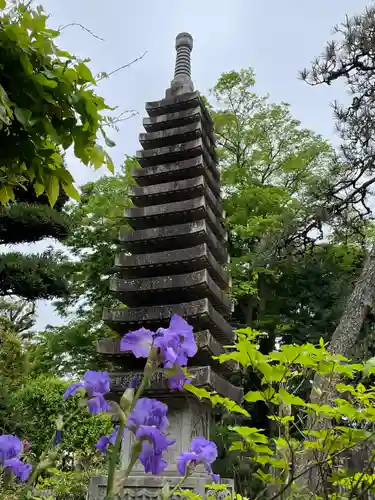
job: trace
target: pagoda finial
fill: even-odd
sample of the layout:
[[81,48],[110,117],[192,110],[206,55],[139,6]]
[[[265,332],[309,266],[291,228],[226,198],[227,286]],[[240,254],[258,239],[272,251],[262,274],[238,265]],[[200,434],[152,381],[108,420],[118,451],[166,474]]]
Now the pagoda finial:
[[189,33],[183,32],[177,35],[175,46],[177,52],[176,57],[174,78],[171,83],[171,88],[167,90],[167,95],[171,94],[175,95],[187,93],[194,91],[194,86],[191,77],[191,57],[190,57],[193,46],[193,38]]

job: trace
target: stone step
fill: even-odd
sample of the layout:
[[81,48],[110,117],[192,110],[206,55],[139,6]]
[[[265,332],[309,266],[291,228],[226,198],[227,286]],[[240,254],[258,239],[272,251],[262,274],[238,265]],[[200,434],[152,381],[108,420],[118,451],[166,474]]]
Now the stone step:
[[169,304],[184,302],[208,298],[215,309],[225,316],[230,316],[232,309],[232,302],[226,294],[219,288],[211,277],[206,269],[188,273],[175,275],[139,278],[121,279],[123,278],[112,278],[110,281],[110,290],[116,293],[119,299],[129,307],[136,306],[145,306]]
[[129,191],[129,196],[136,207],[142,207],[162,204],[196,198],[205,196],[211,208],[220,219],[222,216],[222,209],[220,201],[213,193],[206,182],[204,176],[200,176],[195,178],[187,179],[148,186],[133,186]]
[[129,225],[134,229],[145,229],[155,227],[166,226],[178,224],[182,221],[189,222],[203,219],[207,221],[211,229],[215,234],[221,243],[227,239],[227,233],[220,220],[213,212],[206,200],[204,196],[189,200],[142,207],[132,207],[124,210],[124,217]]
[[[192,378],[192,384],[197,387],[202,387],[209,391],[216,392],[223,397],[226,397],[238,403],[242,403],[243,393],[243,389],[239,388],[235,386],[219,375],[209,366],[193,367],[188,370]],[[114,373],[110,373],[111,383],[111,394],[123,393],[136,376],[142,377],[142,372],[133,372]],[[156,397],[160,394],[168,394],[169,390],[168,380],[165,374],[160,370],[151,378],[150,389],[144,394]],[[187,393],[185,392],[180,396],[186,397]]]
[[156,252],[187,248],[205,243],[215,258],[220,264],[224,264],[228,262],[228,254],[225,246],[220,243],[215,235],[211,230],[205,220],[191,222],[170,226],[150,228],[146,229],[132,231],[124,230],[120,232],[119,239],[125,249],[134,254],[144,254]]
[[151,277],[171,275],[197,271],[203,269],[207,269],[211,277],[219,287],[224,290],[228,288],[230,281],[228,274],[224,271],[222,267],[213,256],[204,242],[203,244],[193,247],[161,252],[130,255],[123,253],[116,256],[114,270],[122,274],[127,278],[132,277]]
[[[213,338],[209,330],[205,330],[196,332],[194,334],[198,349],[197,355],[189,360],[189,366],[213,366],[216,372],[226,374],[230,374],[238,370],[238,365],[234,362],[230,362],[220,363],[212,358],[218,356],[226,352],[223,346]],[[111,338],[99,339],[97,345],[97,353],[112,358],[114,363],[119,365],[123,365],[126,370],[131,370],[135,369],[142,370],[146,361],[142,358],[137,358],[130,352],[125,352],[120,350],[120,338],[116,339]]]
[[165,164],[139,168],[135,168],[132,173],[136,183],[140,186],[150,185],[196,177],[200,175],[204,175],[211,189],[216,195],[218,197],[220,197],[220,189],[219,182],[220,176],[217,168],[213,171],[206,166],[202,155],[193,158],[178,162],[173,162]]
[[104,309],[103,318],[106,324],[121,335],[133,330],[143,327],[154,330],[160,327],[167,327],[170,319],[173,314],[178,314],[186,319],[193,327],[195,331],[209,329],[216,340],[224,344],[231,344],[234,339],[234,333],[232,327],[227,321],[211,304],[207,298],[203,299],[179,304],[157,305],[145,307],[122,307],[109,309],[109,308]]

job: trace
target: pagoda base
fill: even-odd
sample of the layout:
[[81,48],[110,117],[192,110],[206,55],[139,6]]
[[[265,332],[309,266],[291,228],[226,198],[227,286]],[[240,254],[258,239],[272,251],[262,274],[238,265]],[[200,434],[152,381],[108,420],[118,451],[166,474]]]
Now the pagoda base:
[[[124,481],[120,494],[117,498],[120,500],[162,500],[161,490],[168,482],[171,489],[181,480],[180,476],[165,474],[162,476],[155,476],[143,474],[133,474]],[[196,473],[187,479],[184,484],[184,489],[188,489],[204,498],[211,494],[209,486],[213,482],[209,475]],[[88,500],[105,500],[107,479],[105,476],[95,476],[91,478],[88,495]],[[223,499],[234,494],[234,484],[232,479],[222,479],[222,484],[228,485],[227,490],[218,492],[215,492],[215,498]],[[176,499],[181,497],[175,496],[171,497]],[[121,471],[119,471],[119,477],[121,477]]]

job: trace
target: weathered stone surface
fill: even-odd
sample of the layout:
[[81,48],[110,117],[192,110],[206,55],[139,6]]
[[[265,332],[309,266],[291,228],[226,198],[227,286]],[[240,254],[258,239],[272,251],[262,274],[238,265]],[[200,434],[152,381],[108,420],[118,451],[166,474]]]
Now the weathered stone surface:
[[222,242],[227,240],[227,234],[219,218],[214,214],[204,196],[194,199],[144,207],[134,207],[125,209],[124,216],[129,224],[133,229],[144,229],[161,226],[166,226],[178,224],[183,220],[187,222],[205,219],[216,236]]
[[225,344],[233,342],[234,336],[233,330],[230,324],[212,306],[207,298],[178,304],[173,304],[144,307],[120,308],[104,309],[103,320],[114,330],[120,333],[121,335],[128,331],[137,329],[143,326],[149,328],[154,329],[160,327],[167,327],[170,319],[173,314],[178,314],[183,317],[193,326],[195,331],[209,329],[216,340]]
[[205,164],[202,156],[197,157],[179,162],[175,162],[147,167],[139,168],[135,168],[133,171],[133,176],[139,186],[146,186],[196,177],[200,175],[204,176],[211,190],[220,198],[219,173],[217,169],[212,173]]
[[116,256],[115,265],[115,270],[124,274],[127,278],[132,277],[150,277],[163,276],[197,271],[203,269],[208,269],[210,275],[218,286],[223,289],[227,288],[230,282],[228,274],[224,271],[222,267],[213,256],[205,243],[197,246],[193,247],[161,252],[129,255],[122,253]]
[[198,107],[200,103],[200,97],[198,91],[193,92],[180,95],[156,101],[146,102],[145,107],[146,111],[149,116],[155,116],[172,113],[185,110],[193,107]]
[[121,278],[114,278],[110,280],[110,289],[129,307],[138,305],[143,306],[158,305],[167,302],[171,304],[179,302],[185,302],[193,298],[198,300],[207,297],[216,310],[220,312],[223,316],[231,315],[232,303],[228,297],[217,285],[210,275],[207,269],[202,269],[188,273],[160,276],[156,276],[129,278],[125,279]]
[[[119,496],[119,500],[162,500],[161,490],[166,483],[170,484],[171,489],[176,486],[181,478],[175,474],[169,474],[167,473],[162,476],[155,476],[135,473],[123,482],[123,489]],[[185,488],[204,498],[208,496],[212,493],[207,486],[212,483],[212,479],[205,474],[195,474],[188,478],[184,485]],[[103,476],[95,476],[91,478],[88,495],[88,500],[104,500],[106,495],[105,490],[106,490],[107,478]],[[228,490],[214,494],[218,500],[222,500],[232,496],[234,489],[233,479],[223,479],[222,484],[228,484]],[[176,500],[182,497],[172,497],[172,500]],[[121,471],[119,471],[119,477],[121,477]]]
[[134,254],[144,254],[148,252],[154,252],[165,251],[182,248],[187,248],[205,243],[215,258],[221,264],[228,262],[228,253],[211,230],[205,220],[197,221],[169,226],[149,228],[141,230],[129,231],[125,230],[120,232],[120,241],[123,247]]
[[208,298],[215,309],[225,316],[230,316],[232,308],[232,303],[226,294],[222,292],[211,277],[206,269],[185,274],[141,278],[119,279],[111,279],[110,284],[111,291],[115,292],[118,296],[127,306],[146,305],[146,306],[162,304],[166,302],[172,303],[185,302],[191,298],[198,299]]
[[202,125],[200,121],[195,123],[189,124],[181,127],[166,129],[154,132],[145,133],[139,134],[139,140],[142,146],[145,150],[157,148],[179,143],[192,141],[202,136]]
[[[239,369],[237,364],[233,362],[220,363],[213,359],[213,356],[218,356],[225,353],[223,346],[211,335],[210,330],[206,330],[195,332],[194,334],[198,349],[197,355],[190,359],[188,366],[211,366],[219,373],[229,374]],[[125,359],[124,365],[130,370],[141,370],[144,366],[145,360],[137,358],[130,352],[120,350],[120,338],[107,338],[103,339],[99,339],[97,343],[97,353],[113,358],[114,361],[119,358]]]
[[[227,397],[236,402],[241,403],[243,395],[243,390],[233,385],[224,378],[213,371],[210,366],[204,366],[202,367],[191,367],[188,371],[192,378],[192,384],[197,387],[203,387],[210,391],[216,392],[222,396]],[[179,398],[186,399],[186,393],[182,393],[178,391],[171,393],[166,375],[161,370],[153,375],[151,380],[149,389],[144,393],[151,397],[155,396],[159,399],[165,398],[169,407]],[[111,373],[111,393],[118,393],[122,394],[137,374],[135,371],[120,373]],[[141,376],[143,372],[139,372],[138,375]],[[181,401],[177,406],[178,408],[181,404]]]
[[222,209],[220,201],[213,193],[206,182],[204,176],[200,176],[195,178],[187,179],[141,187],[136,185],[129,190],[129,195],[132,200],[133,204],[139,207],[162,204],[178,201],[197,198],[203,196],[205,196],[209,205],[212,210],[220,219],[222,216]]
[[[200,138],[194,140],[170,145],[158,148],[136,151],[136,157],[141,166],[146,166],[155,165],[163,163],[179,161],[198,156],[203,154],[206,161],[203,140]],[[209,161],[209,167],[210,165],[210,159]]]
[[202,111],[200,106],[195,107],[197,108],[188,109],[184,111],[178,112],[169,113],[162,115],[147,117],[143,119],[143,125],[147,132],[161,130],[169,128],[178,127],[186,125],[190,123],[198,122],[202,117]]

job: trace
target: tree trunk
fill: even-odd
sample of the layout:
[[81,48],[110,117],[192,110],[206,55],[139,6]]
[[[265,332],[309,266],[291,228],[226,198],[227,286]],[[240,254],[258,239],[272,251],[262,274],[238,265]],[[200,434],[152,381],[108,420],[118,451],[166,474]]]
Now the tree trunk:
[[340,354],[347,357],[350,356],[351,349],[355,346],[361,331],[363,324],[374,308],[375,298],[375,244],[374,244],[365,262],[364,267],[351,295],[348,299],[344,312],[337,327],[334,332],[328,348],[329,351],[334,354]]
[[[339,354],[349,358],[352,349],[356,344],[360,335],[363,324],[371,313],[374,307],[375,299],[375,243],[369,253],[360,276],[357,281],[353,290],[347,301],[344,311],[341,317],[340,321],[333,334],[327,350],[333,354]],[[336,398],[336,384],[340,381],[336,378],[328,379],[315,374],[313,383],[313,387],[320,389],[319,393],[313,390],[310,396],[311,403],[328,404]],[[324,478],[320,477],[321,471],[316,467],[309,471],[308,477],[301,477],[300,486],[306,486],[308,483],[308,489],[318,494],[319,484],[321,485]],[[315,430],[328,425],[327,419],[323,421],[315,423]],[[306,462],[298,466],[300,471],[308,467]],[[308,455],[304,457],[304,461],[311,459]]]

